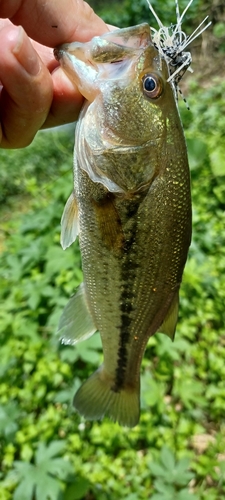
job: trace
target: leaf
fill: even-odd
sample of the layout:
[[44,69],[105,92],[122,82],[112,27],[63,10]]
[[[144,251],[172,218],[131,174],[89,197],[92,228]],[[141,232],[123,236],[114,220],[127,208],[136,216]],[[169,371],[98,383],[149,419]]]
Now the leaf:
[[36,483],[36,499],[39,500],[57,500],[62,490],[61,491],[61,486],[58,480],[49,476],[43,476],[45,477],[40,477],[40,481]]
[[100,335],[96,332],[93,336],[86,341],[79,343],[75,346],[76,351],[79,357],[85,362],[93,364],[98,364],[100,360],[100,354],[98,350],[102,348]]
[[170,472],[173,474],[175,467],[175,459],[173,454],[171,450],[165,446],[162,449],[160,456],[161,461],[165,468]]
[[75,255],[73,247],[70,248],[65,251],[63,251],[61,247],[59,245],[55,246],[50,246],[46,254],[46,274],[49,278],[56,274],[58,274],[60,268],[64,269],[73,268],[76,262]]
[[157,477],[160,476],[162,476],[163,477],[165,473],[164,468],[158,463],[150,462],[149,467],[153,475]]
[[61,440],[56,441],[51,442],[47,448],[45,444],[46,443],[41,442],[39,443],[38,448],[36,454],[36,460],[35,460],[37,465],[56,456],[57,455],[61,454],[62,452],[65,448],[65,444],[66,444],[65,440]]
[[55,458],[55,456],[62,452],[65,446],[65,441],[53,441],[48,447],[43,443],[39,443],[38,449],[35,455],[35,464],[27,463],[19,461],[15,462],[15,471],[20,482],[14,493],[13,500],[22,500],[21,494],[25,486],[26,496],[23,500],[33,500],[33,492],[36,491],[36,496],[35,500],[56,500],[60,495],[62,490],[62,486],[60,479],[65,480],[69,475],[74,473],[73,465],[62,458]]
[[210,154],[211,165],[213,173],[216,176],[225,176],[225,152],[224,143],[221,144],[219,143],[215,144],[213,144],[212,150]]
[[[147,372],[142,375],[141,379],[141,383],[143,399],[144,405],[147,407],[152,407],[156,406],[157,407],[159,411],[162,411],[164,392],[164,388],[162,383],[153,379],[149,374],[148,372]],[[170,343],[171,343],[171,339],[168,339]]]
[[189,158],[190,169],[200,168],[199,157],[203,161],[204,161],[207,155],[207,147],[205,142],[198,138],[194,137],[195,138],[187,138],[188,160]]
[[[58,479],[49,476],[47,471],[44,470],[44,468],[36,468],[35,466],[31,466],[33,467],[29,474],[24,473],[23,478],[19,485],[16,489],[14,493],[13,500],[33,500],[33,492],[36,491],[36,500],[48,500],[49,496],[54,500],[56,499],[61,490],[61,484]],[[27,492],[26,493],[26,497],[21,496],[23,491]]]
[[151,500],[177,500],[172,496],[168,495],[168,493],[163,494],[163,495],[160,493],[156,493],[151,496]]
[[149,467],[151,471],[156,478],[160,478],[159,481],[155,481],[154,485],[161,493],[166,486],[167,490],[174,487],[173,485],[180,486],[186,486],[191,479],[193,478],[193,474],[187,470],[189,465],[189,459],[186,457],[175,463],[175,458],[172,452],[168,447],[164,446],[161,451],[160,458],[161,464],[152,462],[150,462]]
[[183,489],[177,493],[177,500],[199,500],[199,497],[198,497],[190,492],[189,491],[188,489]]
[[182,474],[186,472],[190,464],[190,459],[188,457],[184,457],[177,463],[176,468],[177,473],[182,475]]
[[187,407],[192,409],[193,405],[197,404],[201,401],[203,401],[204,387],[203,383],[196,380],[194,381],[188,378],[180,378],[182,379],[176,381],[174,389],[174,394],[179,396],[181,400]]
[[13,494],[13,500],[33,500],[33,495],[35,486],[34,483],[24,478],[20,483],[18,487],[15,490]]
[[19,409],[15,403],[8,403],[8,404],[4,406],[0,406],[0,435],[4,435],[7,440],[12,440],[12,439],[18,428],[18,419],[20,415],[20,413]]
[[48,473],[61,479],[62,480],[66,480],[67,478],[70,474],[74,474],[74,469],[71,463],[61,458],[55,458],[54,460],[48,461],[48,466],[46,463],[47,461],[42,463],[48,467]]
[[73,482],[73,483],[68,486],[64,494],[64,499],[62,500],[80,500],[84,498],[88,492],[88,489],[89,491],[91,485],[89,481],[84,478],[78,477]]
[[61,391],[57,393],[54,399],[55,402],[60,403],[70,403],[72,400],[75,393],[74,386],[71,387],[65,390]]
[[169,497],[174,498],[175,496],[176,491],[173,485],[167,483],[160,479],[161,480],[156,480],[154,483],[154,488],[160,493]]
[[79,358],[79,354],[77,350],[77,345],[76,347],[72,346],[63,346],[61,351],[60,352],[60,356],[63,362],[74,363]]
[[131,493],[130,495],[126,496],[126,500],[139,500],[140,498],[139,494],[135,493]]

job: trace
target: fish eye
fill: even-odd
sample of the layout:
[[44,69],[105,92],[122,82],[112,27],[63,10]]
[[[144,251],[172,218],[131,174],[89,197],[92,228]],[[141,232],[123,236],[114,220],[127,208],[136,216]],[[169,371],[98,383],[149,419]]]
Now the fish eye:
[[156,75],[150,74],[145,74],[142,80],[144,93],[147,97],[154,99],[158,98],[162,94],[163,88],[163,86],[161,78]]

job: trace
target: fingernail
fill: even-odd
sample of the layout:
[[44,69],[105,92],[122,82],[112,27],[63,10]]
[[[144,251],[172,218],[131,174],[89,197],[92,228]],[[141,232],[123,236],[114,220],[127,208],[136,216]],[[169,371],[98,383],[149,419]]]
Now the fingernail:
[[12,51],[18,61],[23,67],[29,75],[35,76],[39,73],[41,66],[40,61],[35,50],[32,45],[29,39],[26,35],[22,27],[19,25],[17,36],[17,40],[15,46]]

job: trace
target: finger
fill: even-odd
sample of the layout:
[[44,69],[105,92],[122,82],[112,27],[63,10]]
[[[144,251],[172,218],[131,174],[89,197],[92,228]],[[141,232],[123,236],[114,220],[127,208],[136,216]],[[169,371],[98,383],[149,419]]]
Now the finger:
[[48,70],[37,54],[25,33],[21,27],[10,26],[0,31],[0,46],[4,46],[4,51],[2,51],[0,61],[0,80],[3,87],[1,91],[0,104],[1,129],[0,131],[1,147],[19,148],[28,145],[33,139],[37,131],[45,121],[52,103],[53,85],[51,76]]
[[49,47],[41,45],[41,44],[31,39],[30,40],[34,48],[45,65],[48,69],[51,74],[53,72],[55,68],[59,67],[59,62],[55,59],[53,51],[53,49]]
[[[30,40],[33,46],[40,57],[51,73],[59,64],[54,57],[54,56],[52,48],[43,45],[37,42],[30,38]],[[14,28],[12,27],[16,26],[7,19],[0,19],[0,33],[3,29],[8,28]]]
[[29,0],[0,0],[0,17],[8,18],[16,25],[22,25],[29,36],[44,45],[54,47],[62,43],[76,40],[82,42],[89,40],[96,35],[100,35],[108,31],[106,24],[96,15],[91,7],[87,3],[82,0],[45,0],[45,2],[37,1],[33,2]]
[[53,98],[51,107],[50,111],[42,128],[52,127],[69,123],[76,121],[83,103],[84,99],[77,88],[68,78],[62,69],[59,67],[52,73],[53,89]]

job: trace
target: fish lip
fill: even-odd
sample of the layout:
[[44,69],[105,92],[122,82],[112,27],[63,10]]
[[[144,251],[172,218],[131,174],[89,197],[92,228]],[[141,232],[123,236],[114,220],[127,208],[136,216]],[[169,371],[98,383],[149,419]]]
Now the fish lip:
[[63,56],[68,50],[68,46],[72,44],[63,44],[61,45],[60,45],[54,48],[53,51],[54,56],[57,61],[61,61],[60,60]]
[[62,49],[59,47],[57,47],[53,49],[53,52],[54,56],[57,61],[61,61],[60,60],[62,56]]

